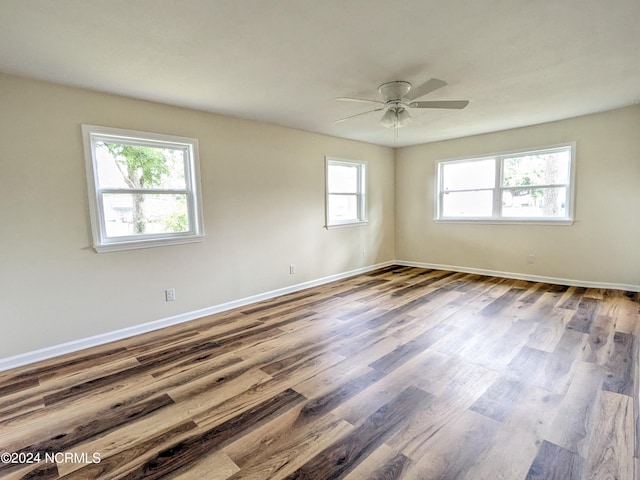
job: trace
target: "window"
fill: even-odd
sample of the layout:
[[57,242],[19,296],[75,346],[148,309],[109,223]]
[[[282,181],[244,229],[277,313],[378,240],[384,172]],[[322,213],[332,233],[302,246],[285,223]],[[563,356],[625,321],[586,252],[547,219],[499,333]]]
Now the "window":
[[366,201],[365,197],[366,187],[366,163],[326,157],[326,227],[366,224]]
[[574,198],[573,180],[575,163],[574,159],[575,143],[529,151],[523,151],[473,158],[437,162],[437,187],[436,220],[453,221],[478,221],[568,223],[573,220]]
[[94,248],[100,252],[191,242],[201,239],[203,235],[199,195],[198,164],[198,144],[196,139],[94,126],[82,125],[83,132]]

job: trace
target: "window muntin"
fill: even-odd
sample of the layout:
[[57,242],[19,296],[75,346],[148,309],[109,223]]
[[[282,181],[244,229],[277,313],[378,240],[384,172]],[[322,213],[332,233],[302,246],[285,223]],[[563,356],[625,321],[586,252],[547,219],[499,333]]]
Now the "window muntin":
[[436,220],[552,222],[571,222],[573,218],[573,180],[575,143],[529,151],[515,152],[484,157],[439,162],[437,166],[437,187]]
[[199,194],[197,139],[102,127],[83,125],[94,247],[98,252],[181,243],[199,240],[203,236]]
[[326,227],[348,225],[361,224],[366,222],[366,203],[365,199],[366,183],[366,163],[332,158],[326,157]]

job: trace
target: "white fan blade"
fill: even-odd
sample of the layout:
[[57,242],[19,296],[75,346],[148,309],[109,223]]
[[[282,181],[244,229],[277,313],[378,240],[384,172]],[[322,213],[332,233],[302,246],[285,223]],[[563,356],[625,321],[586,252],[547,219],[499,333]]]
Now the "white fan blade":
[[379,108],[377,109],[376,109],[357,114],[346,117],[335,121],[334,123],[339,123],[352,118],[379,111],[384,110],[384,108]]
[[385,103],[381,101],[374,100],[364,99],[349,97],[341,97],[336,99],[336,100],[341,101],[353,102],[364,103],[370,103],[374,104],[385,105]]
[[428,101],[412,102],[408,104],[410,108],[428,108],[451,109],[464,109],[470,102],[466,100],[457,100],[453,101],[451,100],[449,101]]
[[411,100],[418,98],[423,96],[447,85],[447,82],[438,79],[433,78],[422,84],[414,89],[413,87],[405,97],[406,99]]

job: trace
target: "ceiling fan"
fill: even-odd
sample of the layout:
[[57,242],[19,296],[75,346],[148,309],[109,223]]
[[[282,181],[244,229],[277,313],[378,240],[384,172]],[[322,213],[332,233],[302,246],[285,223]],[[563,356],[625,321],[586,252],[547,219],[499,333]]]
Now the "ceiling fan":
[[412,119],[408,109],[417,108],[462,109],[468,105],[469,100],[429,101],[414,101],[414,100],[445,86],[447,82],[433,78],[413,90],[411,83],[404,81],[394,81],[385,83],[379,86],[378,90],[383,100],[375,100],[347,97],[343,97],[336,99],[342,101],[366,103],[378,105],[378,108],[343,118],[336,121],[338,123],[356,117],[379,111],[386,110],[379,121],[381,125],[388,128],[397,128],[406,126]]

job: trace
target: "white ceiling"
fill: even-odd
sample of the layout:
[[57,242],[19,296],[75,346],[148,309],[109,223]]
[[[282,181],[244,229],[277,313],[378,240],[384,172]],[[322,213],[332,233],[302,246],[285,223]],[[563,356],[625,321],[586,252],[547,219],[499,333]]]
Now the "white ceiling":
[[[384,145],[403,146],[545,122],[640,103],[640,0],[623,0],[155,0],[0,0],[0,71],[66,84]],[[412,110],[413,122],[396,133],[379,125],[381,111],[336,124],[334,120],[371,109],[365,104],[338,102],[336,97],[351,96],[377,98],[377,86],[386,81],[407,80],[417,86],[433,76],[450,84],[421,100],[467,99],[471,102],[465,110]]]

